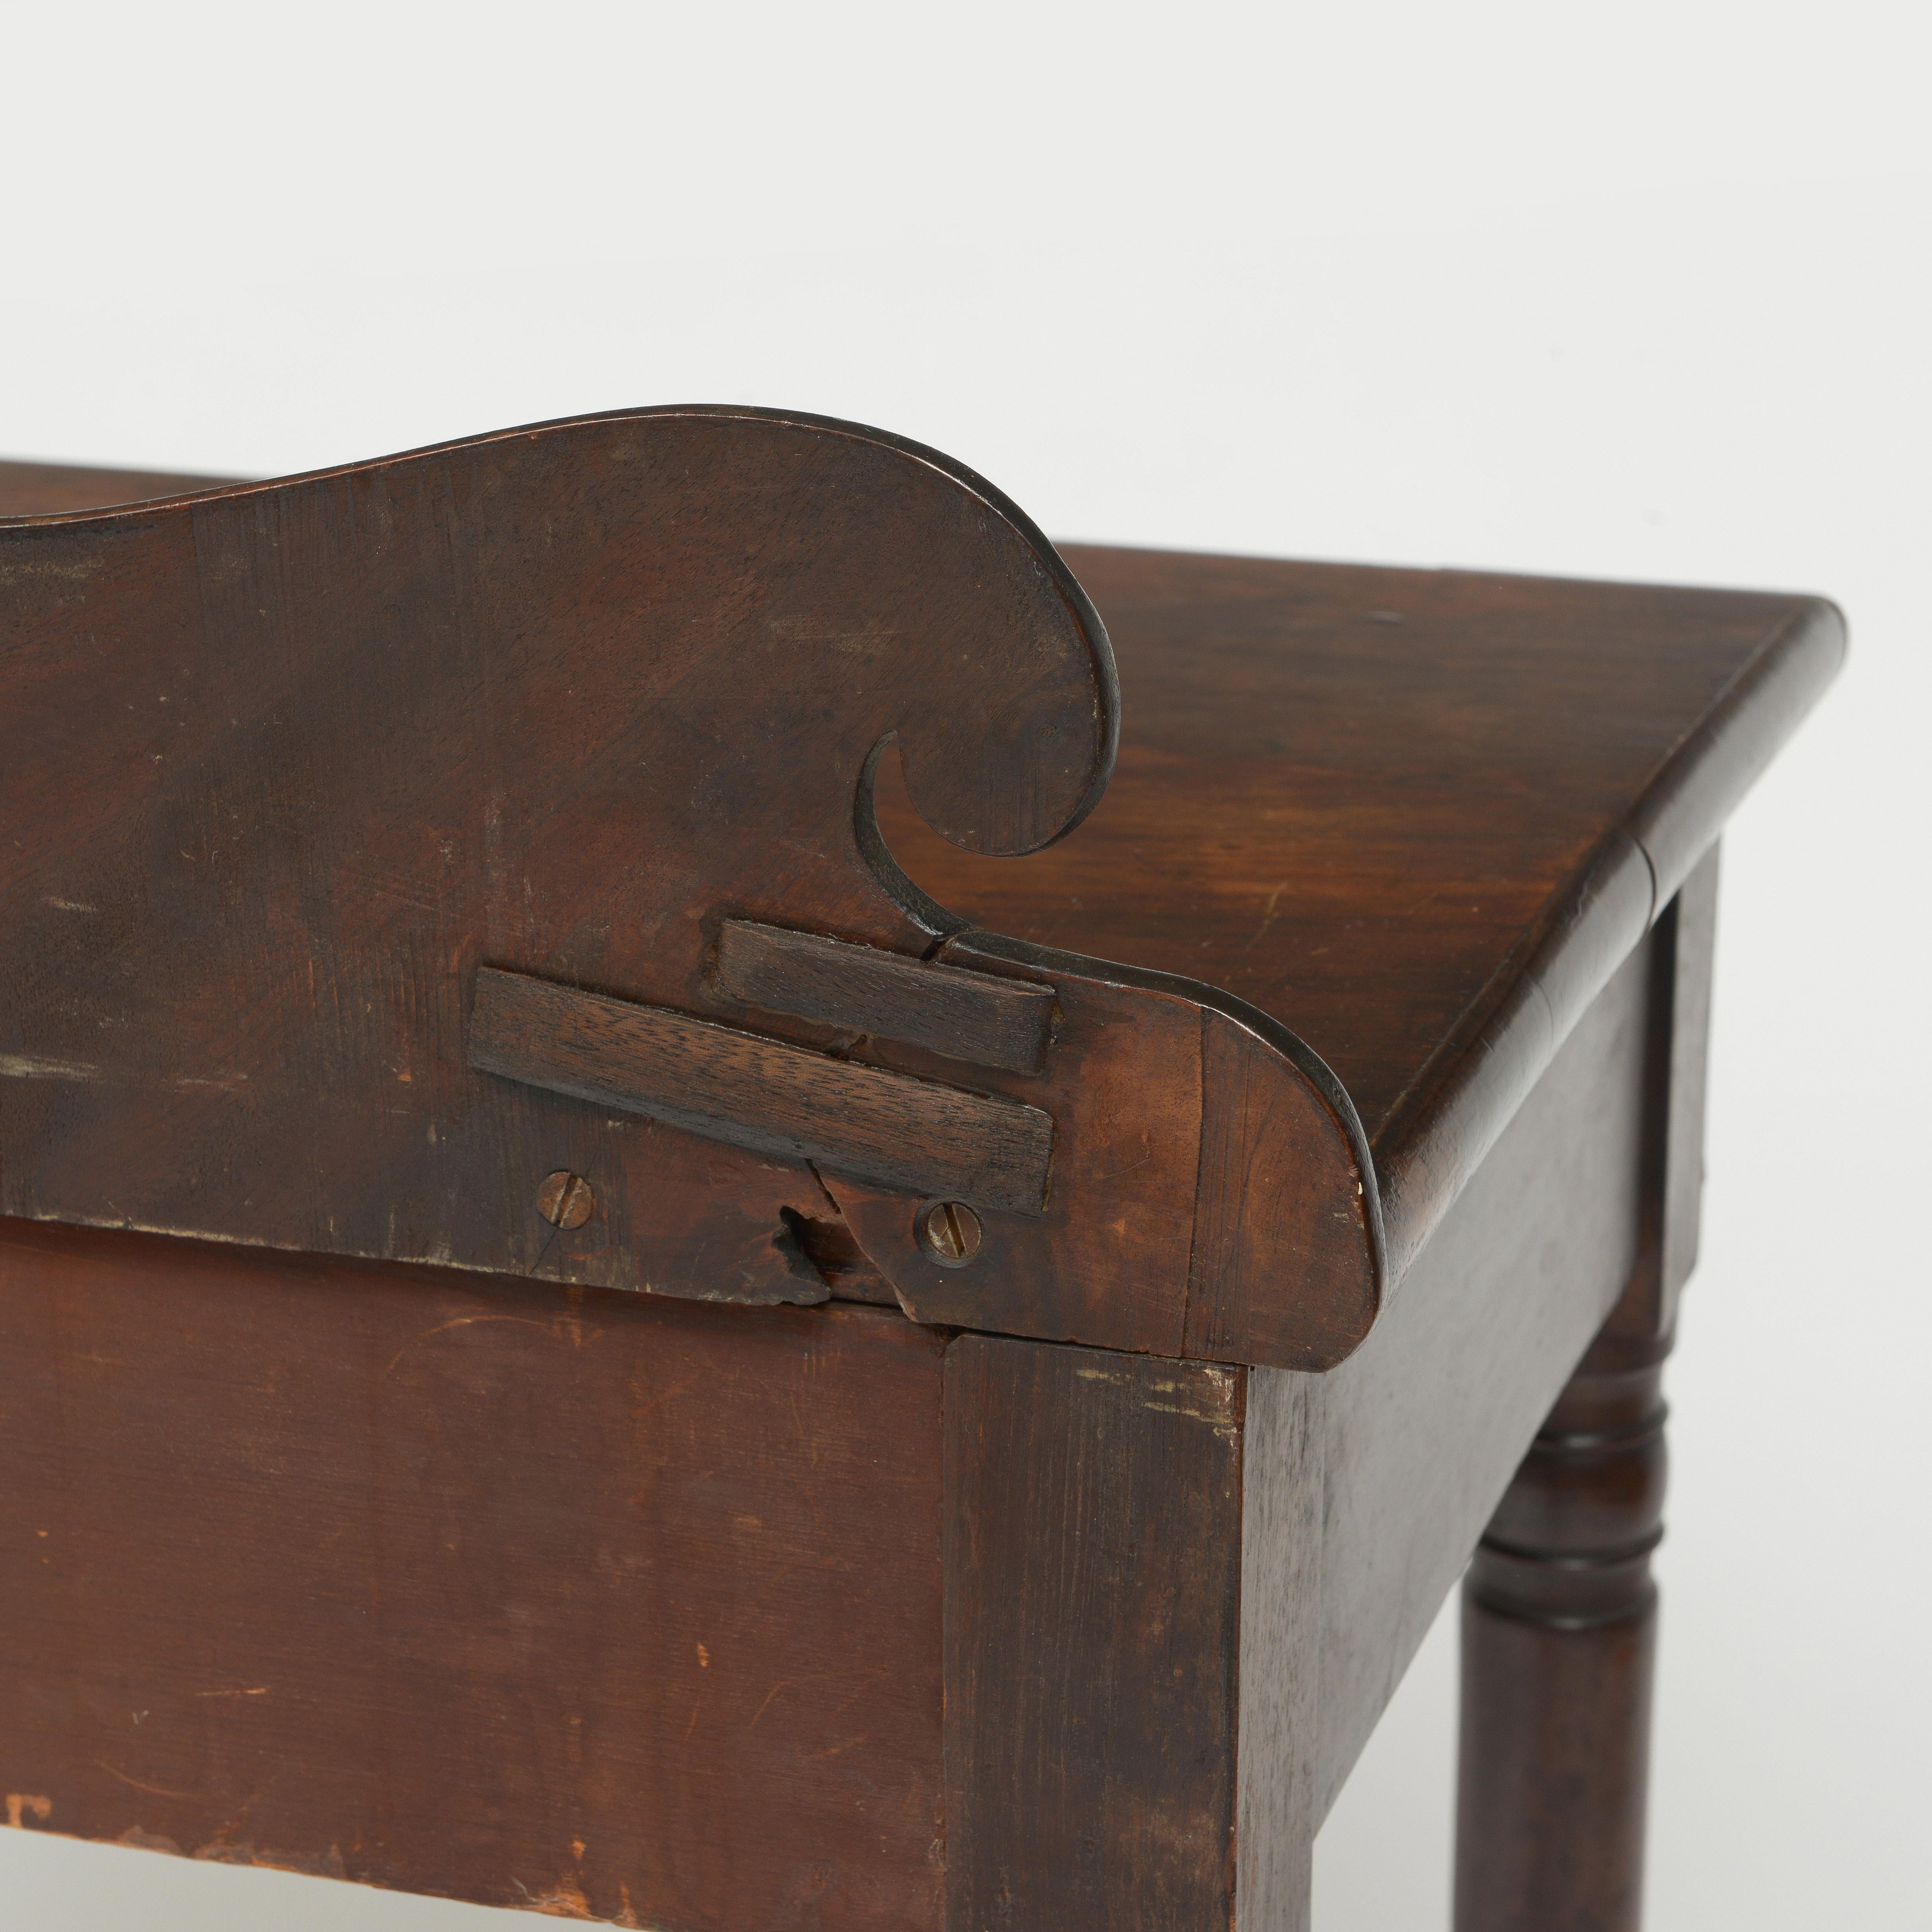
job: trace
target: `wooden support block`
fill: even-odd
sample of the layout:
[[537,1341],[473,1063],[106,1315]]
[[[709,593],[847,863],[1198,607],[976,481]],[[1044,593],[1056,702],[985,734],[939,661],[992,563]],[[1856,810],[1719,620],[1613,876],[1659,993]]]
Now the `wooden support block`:
[[945,1057],[1022,1073],[1038,1073],[1044,1066],[1054,1023],[1055,1000],[1052,988],[908,958],[880,949],[735,920],[726,922],[721,932],[711,986],[721,998],[924,1048]]
[[1054,1122],[1043,1111],[1004,1097],[981,1095],[844,1060],[662,1009],[637,1004],[524,976],[484,968],[478,974],[467,1053],[472,1067],[657,1119],[708,1136],[896,1189],[1027,1214],[1045,1208]]

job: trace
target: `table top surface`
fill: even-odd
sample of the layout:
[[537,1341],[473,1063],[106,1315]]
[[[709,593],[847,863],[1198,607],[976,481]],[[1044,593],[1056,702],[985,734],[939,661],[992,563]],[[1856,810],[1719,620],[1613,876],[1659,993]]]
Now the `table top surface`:
[[1382,1138],[1436,1056],[1476,1012],[1602,840],[1617,828],[1743,670],[1808,613],[1798,598],[1079,547],[1064,552],[1109,626],[1124,688],[1123,744],[1112,782],[1091,819],[1057,846],[1022,860],[982,860],[938,839],[903,812],[889,826],[900,862],[943,902],[997,932],[1208,980],[1251,1002],[1309,1040],[1341,1076],[1372,1138]]
[[[1389,1195],[1393,1247],[1418,1242],[1456,1181],[1432,1180],[1406,1242],[1400,1176],[1406,1161],[1438,1133],[1486,1148],[1581,1010],[1559,987],[1581,964],[1580,992],[1594,992],[1718,834],[1726,814],[1834,672],[1844,646],[1838,614],[1814,598],[1070,546],[1064,552],[1106,622],[1120,668],[1123,742],[1112,782],[1092,817],[1060,844],[1024,859],[985,860],[935,838],[899,800],[881,818],[900,862],[942,902],[998,933],[1208,981],[1262,1009],[1318,1052],[1355,1102]],[[1492,1077],[1490,1049],[1527,1006],[1543,1036],[1511,1079]]]
[[[880,823],[899,864],[940,902],[984,928],[1032,943],[1211,983],[1291,1028],[1328,1062],[1359,1112],[1384,1185],[1393,1250],[1413,1250],[1471,1162],[1492,1139],[1580,1009],[1718,833],[1724,816],[1831,678],[1844,649],[1838,614],[1814,598],[1072,546],[1063,553],[1105,620],[1118,662],[1124,719],[1118,766],[1097,810],[1062,842],[1026,858],[982,858],[929,832],[895,782],[882,787]],[[72,511],[209,488],[218,479],[32,464],[0,464],[0,516]],[[1405,1163],[1433,1170],[1404,1192]]]

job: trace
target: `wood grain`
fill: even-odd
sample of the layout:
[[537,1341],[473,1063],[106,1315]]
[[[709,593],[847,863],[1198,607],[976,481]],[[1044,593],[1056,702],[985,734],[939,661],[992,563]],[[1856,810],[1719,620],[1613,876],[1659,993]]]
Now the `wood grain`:
[[[646,1137],[558,1099],[479,1108],[452,1036],[476,960],[742,1022],[706,974],[716,942],[734,919],[1054,987],[1062,962],[1105,991],[1092,1018],[1145,1030],[1144,1052],[1098,1042],[1027,1098],[1054,1116],[1055,1185],[1080,1226],[1041,1225],[1000,1280],[941,1280],[910,1245],[904,1202],[847,1201],[854,1232],[922,1317],[1028,1334],[1309,1368],[1341,1360],[1388,1300],[1597,994],[1829,677],[1844,649],[1838,614],[1816,599],[1082,548],[1069,553],[1107,614],[1132,698],[1108,800],[1076,839],[995,865],[973,800],[1038,754],[1022,713],[1090,747],[1103,652],[1070,575],[1011,506],[957,469],[805,420],[755,434],[815,437],[796,489],[840,495],[811,613],[776,574],[716,700],[745,735],[721,757],[698,695],[650,656],[646,673],[578,664],[552,632],[586,624],[627,667],[618,632],[669,615],[661,568],[706,556],[691,506],[730,520],[715,464],[666,463],[653,530],[669,549],[638,542],[632,417],[562,482],[537,460],[549,431],[484,440],[460,459],[463,537],[488,608],[428,562],[365,624],[379,716],[344,711],[336,648],[353,610],[393,567],[376,532],[436,526],[448,452],[171,509],[124,512],[110,525],[153,568],[137,632],[80,577],[18,581],[52,638],[80,635],[173,700],[168,665],[214,625],[260,714],[244,756],[207,742],[173,775],[174,742],[133,713],[91,739],[68,718],[16,707],[28,746],[16,784],[34,856],[1,899],[17,936],[12,980],[41,1015],[0,1046],[26,1072],[0,1082],[24,1152],[8,1167],[20,1210],[528,1269],[666,1293],[716,1292],[698,1257],[729,1252],[752,1299],[794,1292],[785,1228],[823,1214],[816,1180],[795,1164]],[[1059,640],[1058,694],[1043,703],[1024,667],[991,729],[1002,752],[941,782],[946,751],[907,722],[931,693],[910,618],[946,666],[976,650],[958,611],[985,589],[968,563],[983,540],[1017,623]],[[1265,1051],[1240,1075],[1285,1094],[1285,1123],[1328,1111],[1335,1128],[1311,1162],[1293,1137],[1250,1146],[1250,1088],[1184,1097],[1188,1049],[1162,999],[1219,1015]],[[572,568],[556,623],[530,646],[478,653],[492,610],[529,597],[530,532],[556,496]],[[946,1047],[794,1016],[796,1043],[944,1080]],[[540,1174],[560,1166],[600,1174],[601,1213],[574,1244],[556,1243],[525,1206]],[[0,502],[14,507],[164,484],[0,467]],[[103,1088],[146,1082],[158,1129],[124,1148]],[[1242,1191],[1238,1173],[1323,1173],[1340,1185],[1317,1203]],[[166,1015],[104,963],[133,950],[184,994]],[[1143,1094],[1154,1164],[1133,1215],[1118,1211]],[[101,1058],[102,1038],[182,1040],[166,1066]],[[632,801],[662,796],[670,809],[640,875]],[[846,718],[850,679],[824,670],[856,650],[885,676]],[[1310,1233],[1360,1213],[1354,1257],[1310,1256]],[[98,798],[100,822],[43,823],[52,797]],[[802,814],[830,830],[800,844],[800,773],[837,774]],[[592,725],[555,696],[616,678]],[[722,901],[690,891],[701,821],[706,877],[736,882]],[[875,767],[882,848],[853,815]],[[662,730],[648,786],[626,777],[634,744]],[[160,536],[196,519],[194,575]],[[770,688],[742,674],[798,658],[800,676]],[[1106,1112],[1071,1096],[1104,1060]],[[920,569],[934,543],[959,564],[946,584]],[[128,773],[160,759],[159,790],[130,796]],[[1070,778],[1053,794],[1070,820],[1092,801]],[[352,1138],[310,1097],[343,1091]],[[345,1198],[324,1207],[312,1182],[318,1160]]]
[[[0,1100],[11,1204],[28,1214],[493,1268],[688,1298],[808,1302],[890,1281],[921,1318],[1168,1353],[1186,1348],[1200,1155],[1202,986],[1076,961],[1081,1018],[1036,1075],[1047,1003],[1063,1006],[1059,961],[952,938],[940,962],[916,892],[872,871],[859,809],[883,742],[917,790],[946,758],[982,787],[1034,758],[1064,770],[1079,704],[1110,729],[1104,634],[1038,533],[977,480],[841,425],[676,412],[550,428],[262,490],[217,492],[148,518],[34,526],[0,536],[134,546],[132,564],[32,582],[88,586],[40,613],[47,646],[99,633],[104,586],[128,578],[116,675],[146,676],[145,625],[191,580],[163,540],[180,515],[196,518],[192,608],[178,613],[176,685],[156,688],[207,740],[134,746],[50,723],[68,794],[124,799],[146,758],[158,775],[96,832],[50,822],[32,842],[16,952],[24,968]],[[862,1210],[862,1275],[801,1139],[735,1149],[610,1107],[467,1074],[461,1033],[481,961],[710,1019],[742,1021],[728,934],[776,916],[806,951],[857,941],[872,992],[860,1012],[786,993],[785,1043],[948,1084],[970,1083],[1053,1117],[1053,1202],[1024,1226],[1020,1194],[992,1190],[998,1240],[973,1271],[940,1270],[912,1239],[912,1188],[979,1186],[927,1166],[858,1164],[896,1191]],[[1356,1284],[1353,1324],[1275,1272],[1277,1254],[1224,1226],[1209,1353],[1312,1364],[1339,1358],[1372,1319],[1381,1281],[1378,1224],[1346,1096],[1328,1089],[1297,1118],[1330,1124],[1310,1168],[1348,1177],[1342,1254],[1315,1262]],[[951,718],[938,752],[892,721],[922,699],[920,652],[955,652],[974,607],[975,688],[998,674],[983,639],[1006,638],[1021,741],[968,751],[972,712]],[[534,1206],[545,1174],[582,1174],[598,1203],[588,1224],[560,1236]],[[970,994],[914,1026],[875,998],[886,984]],[[224,737],[192,695],[210,668],[248,730]],[[1264,1022],[1246,1050],[1289,1057],[1286,1084],[1318,1076],[1282,1029]],[[129,986],[105,962],[148,958],[163,977]],[[442,549],[448,497],[466,577]],[[1246,1286],[1230,1273],[1252,1250],[1264,1273]]]
[[1188,1932],[1231,1922],[1238,1629],[1240,1571],[1242,1371],[968,1336],[949,1349],[946,1367],[947,1932],[1053,1926],[1064,1932]]
[[[1642,1238],[1653,1072],[1654,941],[1600,999],[1450,1221],[1446,1238],[1354,1360],[1330,1376],[1251,1371],[1240,1408],[1238,1497],[1196,1481],[1202,1451],[1216,1458],[1230,1412],[1207,1398],[1242,1372],[972,1338],[956,1343],[946,1372],[949,1629],[982,1683],[946,1693],[963,1766],[988,1795],[1011,1769],[1004,1812],[984,1795],[985,1837],[954,1838],[953,1880],[982,1902],[1041,1897],[1052,1922],[1226,1923],[1280,1932],[1305,1910],[1308,1840],[1330,1799],[1473,1537],[1574,1348],[1633,1266]],[[1162,1716],[1163,1682],[1142,1682],[1152,1632],[1171,1636],[1186,1708]],[[1099,1764],[1112,1788],[1166,1794],[1095,1810],[1082,1781]],[[1216,1889],[1202,1846],[1226,1816],[1240,1823]],[[968,1748],[994,1749],[1008,1732],[1042,1747],[996,1772]],[[1238,1604],[1234,1638],[1190,1593]],[[770,1316],[737,1310],[710,1317],[758,1335]],[[1132,1874],[1142,1916],[1108,1888],[1108,1871]],[[1196,1534],[1210,1539],[1184,1582],[1176,1549]],[[1232,1705],[1198,1676],[1226,1669],[1234,1685]],[[97,1240],[111,1254],[120,1238],[28,1234],[31,1241]],[[172,1301],[147,1283],[147,1306],[163,1319]],[[1152,1754],[1150,1710],[1168,1751]],[[290,1344],[321,1345],[298,1325]]]
[[[1090,806],[1109,738],[1104,634],[1038,532],[956,466],[836,424],[674,412],[553,428],[191,502],[0,529],[0,801],[20,830],[0,878],[0,1190],[25,1209],[752,1301],[891,1291],[924,1328],[868,1310],[680,1307],[578,1287],[9,1225],[0,1228],[0,1431],[16,1479],[0,1507],[0,1767],[47,1827],[667,1926],[1302,1930],[1311,1837],[1486,1520],[1490,1545],[1472,1580],[1465,1923],[1630,1922],[1651,1626],[1644,1560],[1661,1484],[1654,1377],[1694,1246],[1717,829],[1836,665],[1842,627],[1816,600],[1089,550],[1076,554],[1117,633],[1136,707],[1116,787],[1076,842],[994,866],[958,848],[1017,850]],[[818,1172],[770,1071],[956,1090],[974,1022],[869,1031],[822,974],[756,1038],[720,950],[747,923],[894,956],[868,983],[876,1011],[939,972],[1010,983],[1059,1015],[1040,1070],[974,1062],[988,1103],[1052,1115],[1052,1186],[1042,1214],[992,1204],[971,1264],[942,1269],[916,1243],[914,1182]],[[752,1046],[655,1063],[670,1110],[722,1063],[765,1144],[737,1148],[580,1094],[520,1090],[464,1064],[464,1028],[485,960]],[[992,649],[997,687],[963,737],[932,694]],[[555,1170],[583,1175],[598,1207],[572,1230],[543,1220],[537,1190]],[[0,471],[6,494],[164,488]],[[81,677],[130,705],[76,710]]]
[[[895,1288],[902,1307],[920,1322],[1179,1356],[1185,1346],[1188,1274],[1201,1148],[1201,1013],[1190,1000],[1088,976],[1077,962],[1057,958],[1036,970],[1050,974],[1063,1015],[1045,1082],[998,1076],[1014,1090],[1036,1093],[1054,1114],[1053,1184],[1043,1215],[1027,1216],[997,1208],[984,1214],[985,1243],[970,1266],[941,1267],[918,1240],[914,1200],[827,1172],[825,1183],[867,1256]],[[946,1063],[876,1040],[865,1049],[868,1060],[909,1072],[942,1073]]]
[[1323,1594],[1325,1439],[1320,1428],[1322,1381],[1308,1375],[1258,1370],[1248,1372],[1244,1419],[1236,1805],[1235,1932],[1310,1932],[1313,1839],[1320,1817],[1316,1790],[1322,1714],[1319,1666]]
[[880,788],[880,821],[898,862],[964,922],[1021,940],[1206,980],[1292,1030],[1334,1071],[1363,1119],[1382,1185],[1392,1290],[1600,987],[1714,838],[1750,780],[1816,700],[1843,659],[1844,622],[1831,605],[1805,597],[1077,547],[1064,550],[1106,618],[1126,698],[1120,756],[1106,800],[1076,838],[1049,851],[996,866],[933,839],[889,785]]
[[1023,1073],[1042,1070],[1052,1034],[1055,1003],[1052,986],[1009,980],[803,933],[728,920],[721,927],[711,986],[721,999],[926,1049],[942,1057]]
[[940,1931],[942,1903],[942,1340],[892,1315],[859,1310],[718,1309],[457,1273],[295,1257],[13,1222],[0,1225],[0,1784],[45,1802],[22,1817],[28,1827],[584,1918],[712,1932]]
[[1650,963],[1647,941],[1593,1004],[1362,1347],[1312,1394],[1308,1466],[1318,1472],[1322,1501],[1318,1636],[1301,1661],[1318,1678],[1321,1714],[1312,1776],[1313,1817],[1319,1824],[1564,1384],[1630,1278],[1640,1250],[1646,1160]]
[[522,975],[484,969],[478,972],[469,1037],[469,1064],[482,1071],[654,1118],[697,1133],[925,1196],[945,1196],[1026,1216],[1045,1207],[1054,1123],[1039,1108],[838,1059],[665,1010],[641,1006]]
[[[463,1043],[470,992],[481,962],[729,1021],[706,984],[718,920],[737,916],[917,953],[932,942],[875,880],[858,847],[854,802],[867,760],[889,738],[933,822],[988,852],[1036,844],[1076,822],[1105,782],[1118,709],[1105,633],[1052,548],[998,491],[929,451],[852,426],[750,411],[670,410],[541,426],[312,477],[0,529],[0,1209],[27,1216],[206,1235],[292,1249],[427,1261],[686,1295],[795,1292],[787,1216],[832,1212],[804,1168],[472,1072]],[[561,1168],[592,1179],[599,1213],[566,1240],[531,1206],[544,1174]]]
[[[1203,1132],[1185,1352],[1190,1356],[1319,1371],[1343,1361],[1368,1334],[1380,1307],[1382,1276],[1371,1219],[1372,1176],[1328,1100],[1287,1060],[1222,1013],[1202,1013]],[[1280,1291],[1287,1282],[1297,1285],[1292,1298]]]

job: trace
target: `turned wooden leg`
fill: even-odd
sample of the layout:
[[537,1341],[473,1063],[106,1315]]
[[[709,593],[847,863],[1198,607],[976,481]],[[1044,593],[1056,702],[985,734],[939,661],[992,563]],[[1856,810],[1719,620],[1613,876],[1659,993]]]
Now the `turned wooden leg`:
[[1455,1909],[1455,1932],[1632,1932],[1640,1924],[1657,1595],[1648,1559],[1659,1539],[1666,1465],[1660,1377],[1669,1342],[1606,1334],[1594,1345],[1556,1403],[1490,1522],[1466,1579],[1462,1611],[1462,1689]]

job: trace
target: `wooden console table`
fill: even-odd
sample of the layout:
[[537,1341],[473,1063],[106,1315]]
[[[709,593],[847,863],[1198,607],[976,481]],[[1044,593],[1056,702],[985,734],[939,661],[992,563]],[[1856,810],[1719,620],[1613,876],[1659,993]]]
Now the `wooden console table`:
[[268,484],[0,465],[0,1784],[18,1826],[675,1932],[1207,1932],[1303,1927],[1312,1837],[1444,1596],[1467,1568],[1456,1918],[1462,1932],[1636,1925],[1664,1451],[1658,1375],[1695,1246],[1718,832],[1840,661],[1838,615],[1812,598],[1051,546],[998,491],[934,453],[853,426],[751,411],[668,410],[562,423]]

